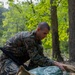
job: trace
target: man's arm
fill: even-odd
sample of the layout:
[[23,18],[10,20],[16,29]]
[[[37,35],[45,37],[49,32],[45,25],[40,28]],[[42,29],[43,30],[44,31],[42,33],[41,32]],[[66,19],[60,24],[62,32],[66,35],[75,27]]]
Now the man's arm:
[[59,67],[60,68],[64,71],[65,69],[63,64],[56,61],[54,61],[53,65],[54,63],[54,65]]
[[60,63],[47,58],[47,57],[40,55],[36,47],[34,39],[28,39],[28,41],[26,43],[28,47],[28,50],[27,51],[31,60],[36,64],[38,64],[38,66],[49,66],[54,65],[60,67],[63,71],[64,69],[62,65],[61,63],[60,65]]
[[27,38],[23,41],[25,41],[25,46],[27,47],[27,51],[31,60],[36,64],[38,64],[40,66],[47,66],[52,65],[53,61],[42,55],[40,55],[37,49],[35,41],[33,38]]

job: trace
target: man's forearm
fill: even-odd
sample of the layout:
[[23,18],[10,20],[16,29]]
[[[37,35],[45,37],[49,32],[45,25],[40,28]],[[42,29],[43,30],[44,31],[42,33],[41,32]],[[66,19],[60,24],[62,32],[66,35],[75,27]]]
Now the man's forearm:
[[56,61],[55,61],[52,63],[56,66],[57,66],[63,70],[65,70],[63,64]]

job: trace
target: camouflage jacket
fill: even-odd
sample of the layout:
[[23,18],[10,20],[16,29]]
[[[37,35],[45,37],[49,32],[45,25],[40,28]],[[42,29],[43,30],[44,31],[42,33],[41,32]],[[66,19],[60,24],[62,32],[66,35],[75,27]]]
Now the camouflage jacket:
[[23,63],[30,59],[32,60],[30,61],[32,61],[36,64],[38,64],[38,66],[49,66],[53,64],[53,61],[44,56],[43,52],[43,48],[42,45],[41,40],[36,40],[36,35],[35,31],[31,32],[26,32],[28,31],[24,32],[20,32],[18,33],[14,36],[8,40],[7,41],[4,47],[7,51],[12,52],[16,59],[22,62]]

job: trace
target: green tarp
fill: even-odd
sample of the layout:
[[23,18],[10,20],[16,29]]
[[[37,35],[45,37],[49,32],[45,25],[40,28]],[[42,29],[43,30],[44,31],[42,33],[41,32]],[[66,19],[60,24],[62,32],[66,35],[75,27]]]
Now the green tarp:
[[36,75],[63,75],[63,72],[59,67],[55,66],[50,66],[46,67],[40,67],[33,69],[28,72],[30,72]]

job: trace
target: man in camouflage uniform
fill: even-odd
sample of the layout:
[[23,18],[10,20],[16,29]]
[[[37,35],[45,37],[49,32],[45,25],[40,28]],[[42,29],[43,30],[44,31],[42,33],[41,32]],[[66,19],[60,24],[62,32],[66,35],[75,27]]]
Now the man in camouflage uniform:
[[[63,64],[61,64],[57,62],[47,58],[47,57],[44,56],[43,51],[41,40],[46,37],[46,36],[49,32],[50,28],[48,24],[46,22],[42,22],[41,24],[40,22],[36,30],[37,31],[27,32],[20,32],[18,33],[14,36],[8,40],[4,46],[5,50],[8,52],[12,53],[12,54],[15,58],[17,60],[20,62],[21,62],[21,64],[26,62],[26,61],[30,59],[30,62],[28,66],[29,69],[35,68],[39,66],[47,66],[54,65],[58,66],[62,69],[64,69],[62,65]],[[20,65],[19,65],[15,62],[9,57],[7,56],[3,53],[0,58],[0,75],[14,75],[16,74],[18,70]]]

